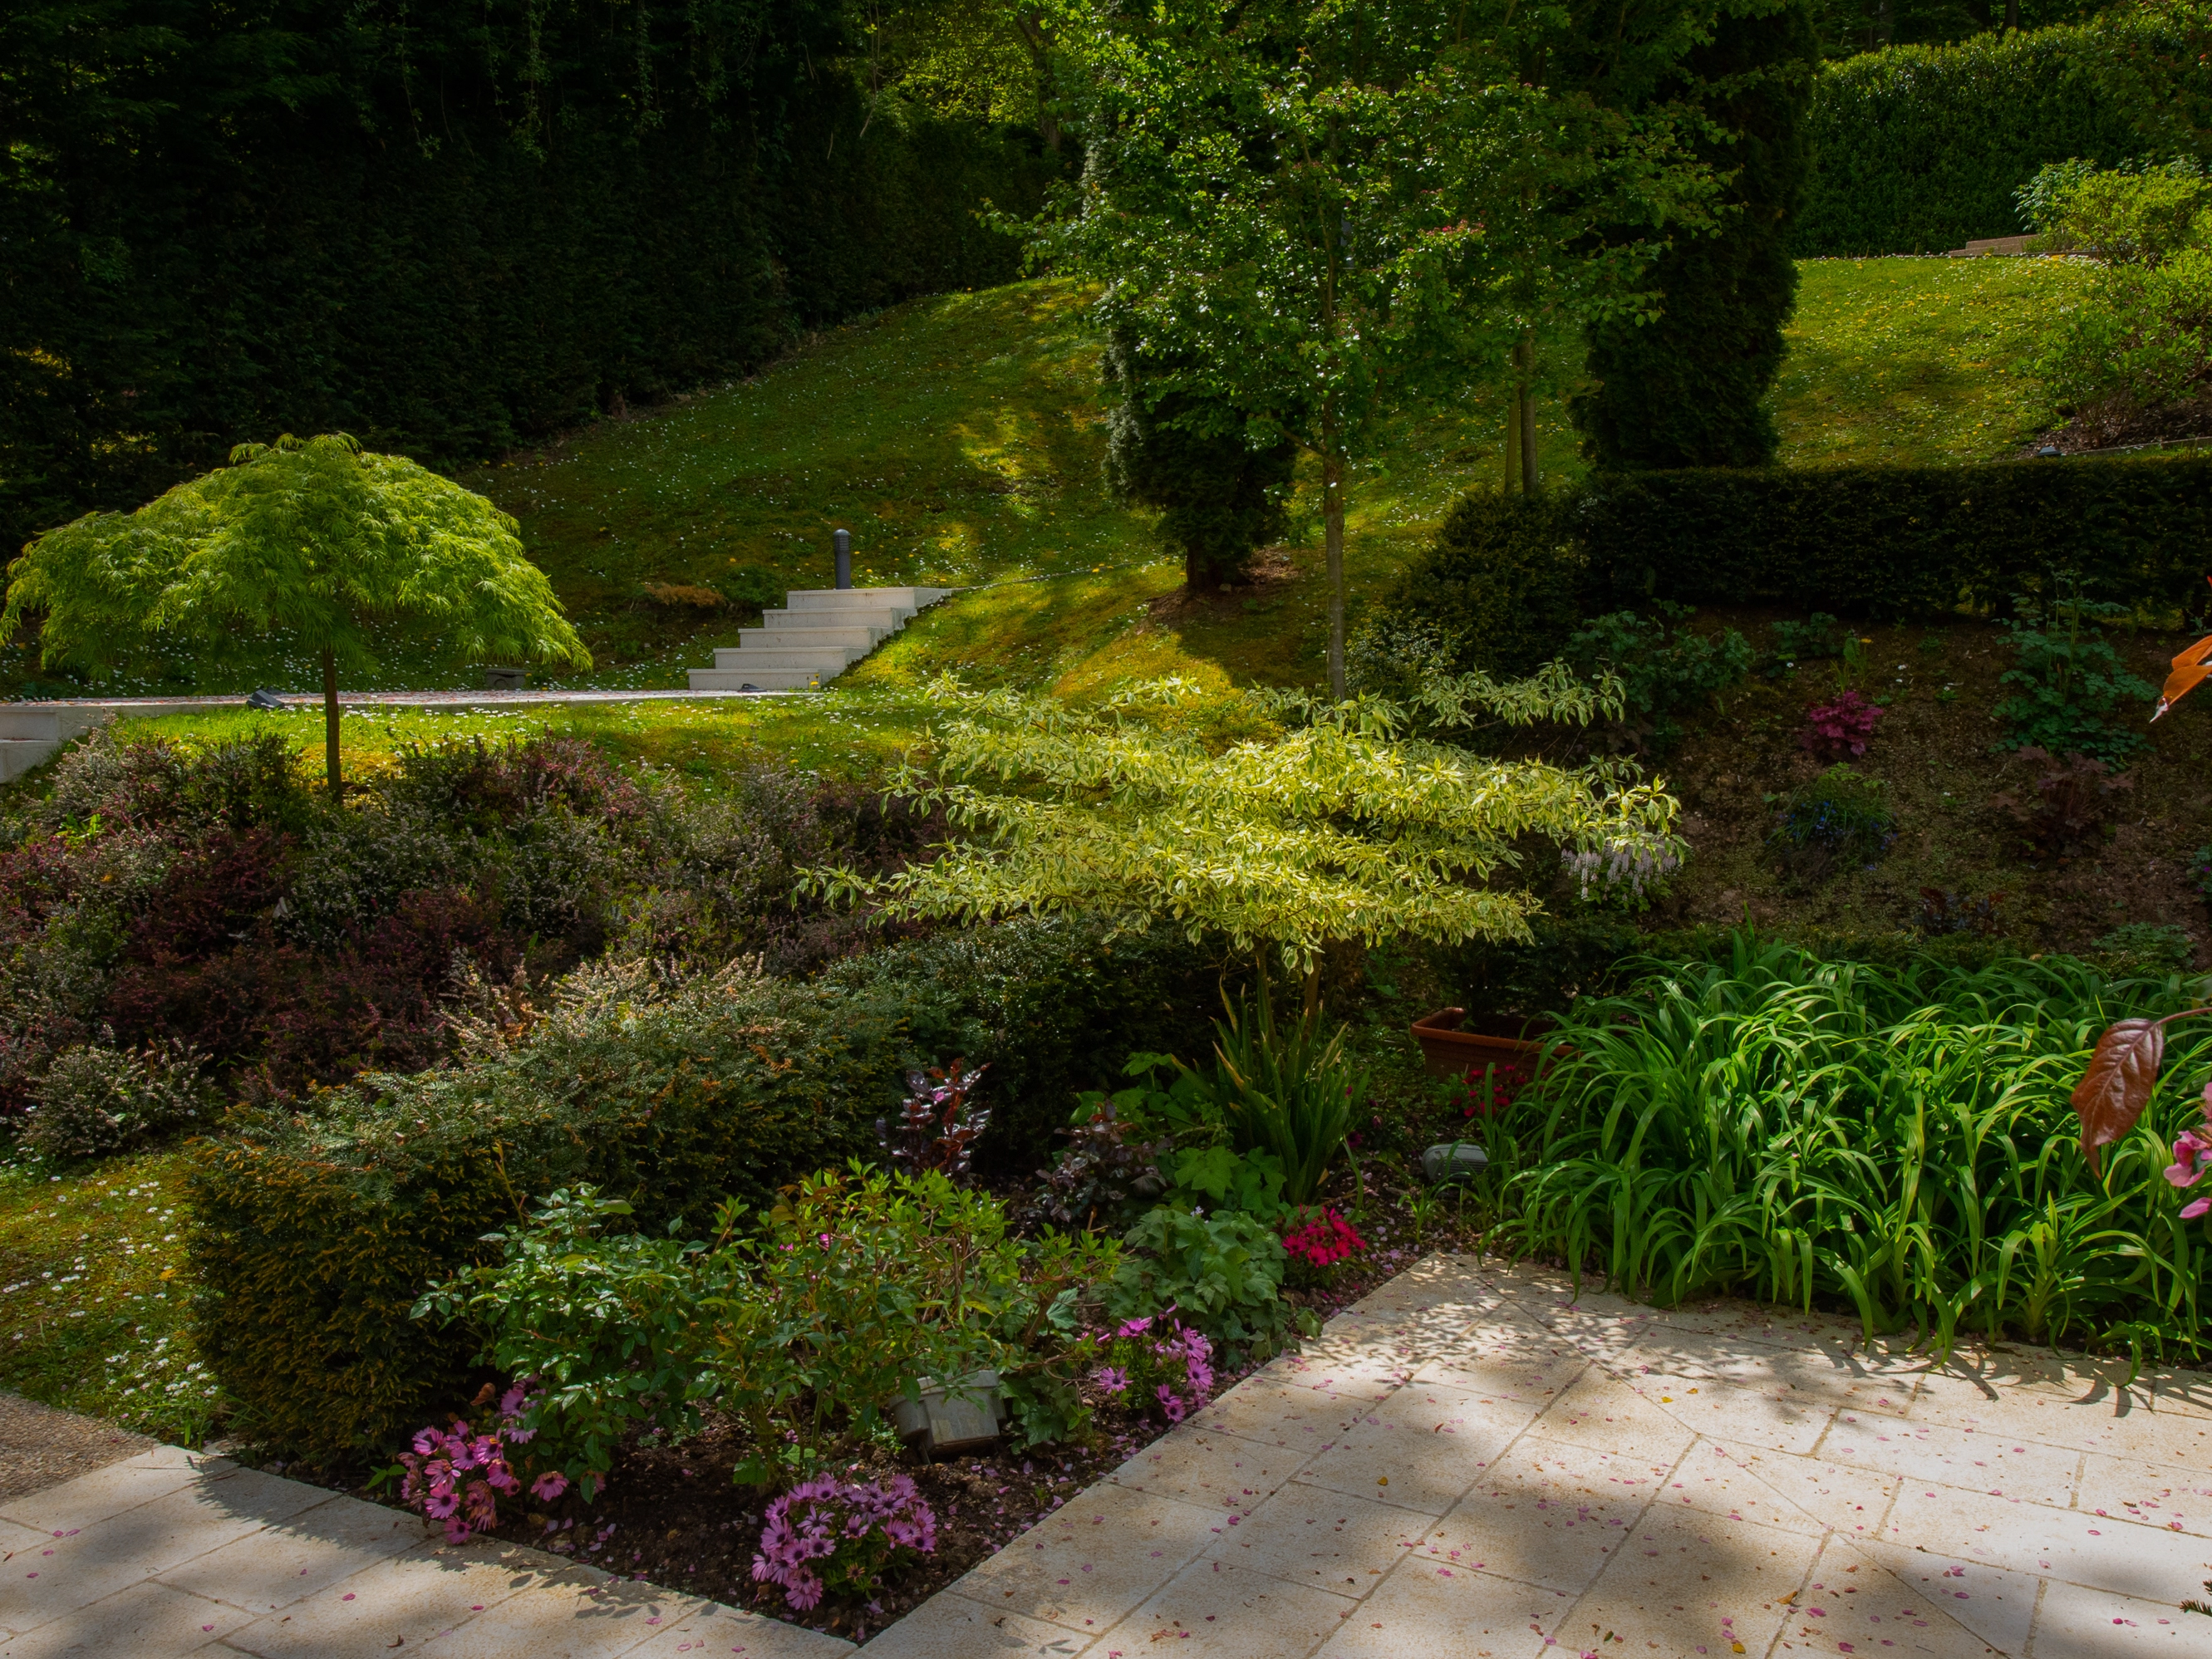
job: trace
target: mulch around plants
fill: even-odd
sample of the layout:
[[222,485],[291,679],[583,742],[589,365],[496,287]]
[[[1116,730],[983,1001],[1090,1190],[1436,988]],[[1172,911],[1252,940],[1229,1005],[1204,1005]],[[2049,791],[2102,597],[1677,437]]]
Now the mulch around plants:
[[[713,1418],[702,1434],[676,1444],[651,1436],[624,1447],[598,1501],[586,1505],[572,1492],[555,1503],[510,1502],[493,1534],[673,1591],[691,1594],[858,1642],[882,1631],[1152,1444],[1170,1426],[1156,1418],[1101,1410],[1084,1443],[1019,1450],[1008,1443],[935,1462],[872,1445],[853,1448],[831,1471],[847,1480],[880,1480],[902,1473],[911,1477],[937,1519],[936,1551],[894,1571],[869,1601],[826,1600],[810,1613],[790,1608],[780,1587],[756,1583],[750,1574],[769,1499],[732,1481],[732,1469],[750,1448],[733,1420]],[[1286,1289],[1285,1299],[1322,1322],[1417,1260],[1422,1248],[1463,1249],[1468,1240],[1435,1231],[1417,1248],[1392,1194],[1370,1188],[1363,1226],[1369,1249],[1329,1271],[1323,1283]],[[1217,1392],[1227,1389],[1255,1367],[1251,1362],[1217,1367]],[[268,1466],[298,1479],[318,1480],[312,1469]],[[1341,1206],[1348,1192],[1329,1196]]]
[[155,1448],[159,1443],[105,1421],[48,1407],[6,1391],[0,1391],[0,1501],[44,1490]]

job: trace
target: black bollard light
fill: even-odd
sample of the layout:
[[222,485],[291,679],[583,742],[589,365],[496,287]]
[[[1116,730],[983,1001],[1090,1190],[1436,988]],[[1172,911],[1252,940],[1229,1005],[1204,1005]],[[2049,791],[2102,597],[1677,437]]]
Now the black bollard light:
[[834,531],[836,587],[841,591],[852,588],[851,570],[851,535],[848,530],[840,528]]

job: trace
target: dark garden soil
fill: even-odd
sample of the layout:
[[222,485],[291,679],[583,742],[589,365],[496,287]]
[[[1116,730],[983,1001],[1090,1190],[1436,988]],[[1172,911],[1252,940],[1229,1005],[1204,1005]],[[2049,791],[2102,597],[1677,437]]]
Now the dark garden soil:
[[[2193,697],[2152,726],[2149,702],[2124,699],[2112,723],[2142,733],[2148,743],[2118,769],[2128,779],[2098,834],[2064,856],[2040,856],[1992,800],[2009,790],[2033,790],[2034,773],[1999,746],[2008,732],[1992,714],[2014,656],[1996,625],[1965,623],[1940,627],[1862,625],[1868,666],[1858,688],[1886,710],[1856,769],[1880,780],[1899,833],[1889,851],[1873,866],[1843,870],[1810,889],[1785,882],[1767,845],[1783,799],[1825,767],[1800,744],[1808,707],[1838,695],[1838,664],[1825,660],[1749,681],[1691,726],[1677,750],[1648,763],[1684,806],[1680,828],[1692,849],[1687,865],[1641,921],[1649,929],[1753,925],[1765,932],[1923,933],[1928,921],[1923,889],[1952,892],[1968,901],[1995,895],[1994,932],[2024,953],[2089,951],[2125,923],[2179,926],[2196,941],[2197,965],[2212,968],[2205,900],[2191,872],[2197,849],[2212,842],[2212,794],[2204,783],[2212,754],[2212,702]],[[2155,688],[2192,634],[2144,631],[2109,635],[2128,667]],[[1770,633],[1765,612],[1701,612],[1697,627],[1735,626],[1762,647]]]

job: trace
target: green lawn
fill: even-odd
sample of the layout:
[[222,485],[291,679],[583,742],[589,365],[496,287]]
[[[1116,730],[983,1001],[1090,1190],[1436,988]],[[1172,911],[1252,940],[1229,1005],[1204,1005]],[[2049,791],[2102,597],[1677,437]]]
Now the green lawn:
[[2026,366],[2052,316],[2088,279],[2085,264],[2063,259],[1896,258],[1804,261],[1796,315],[1788,332],[1790,352],[1774,392],[1784,465],[1797,466],[1880,464],[1954,465],[2004,459],[2051,422],[2047,402]]
[[111,1159],[70,1176],[57,1178],[16,1165],[0,1165],[0,1386],[50,1404],[102,1417],[167,1438],[196,1441],[208,1425],[215,1397],[192,1345],[187,1318],[190,1284],[183,1244],[186,1225],[181,1153],[166,1152]]
[[[1325,623],[1314,481],[1301,478],[1290,540],[1259,592],[1190,607],[1146,519],[1108,496],[1097,346],[1082,320],[1087,290],[1067,281],[1043,280],[915,301],[821,336],[750,380],[703,392],[459,475],[512,513],[599,661],[596,671],[562,684],[672,687],[749,617],[655,602],[647,586],[726,583],[744,571],[771,589],[830,584],[833,527],[854,532],[856,581],[977,586],[937,610],[848,678],[852,687],[910,688],[939,671],[1080,690],[1134,675],[1180,672],[1211,680],[1313,682],[1322,672]],[[1788,465],[1983,460],[2009,454],[2042,422],[2040,397],[2021,367],[2043,319],[2083,278],[2079,266],[2056,260],[1893,258],[1808,262],[1775,404]],[[1350,489],[1346,569],[1353,605],[1391,579],[1462,490],[1502,478],[1503,385],[1476,375],[1449,406],[1389,422]],[[1544,353],[1552,395],[1540,404],[1540,463],[1548,479],[1582,471],[1563,402],[1580,368],[1573,341],[1557,340]],[[466,685],[470,665],[394,641],[380,684]],[[259,683],[306,690],[305,666],[276,648]],[[130,680],[133,691],[194,690],[188,665]],[[34,678],[19,647],[0,653],[0,688]]]

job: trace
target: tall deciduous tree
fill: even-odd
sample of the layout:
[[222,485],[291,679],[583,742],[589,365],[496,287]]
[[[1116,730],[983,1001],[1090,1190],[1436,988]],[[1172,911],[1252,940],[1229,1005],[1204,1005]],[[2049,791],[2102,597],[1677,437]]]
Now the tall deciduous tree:
[[[1702,38],[1701,11],[1680,0],[1644,12],[1608,8],[1601,19],[1498,0],[1065,0],[1054,34],[1083,75],[1085,173],[1036,231],[1038,253],[1104,282],[1096,320],[1163,370],[1162,392],[1242,411],[1255,449],[1289,439],[1318,461],[1329,588],[1331,690],[1344,694],[1344,540],[1348,471],[1382,413],[1414,399],[1457,394],[1472,374],[1501,362],[1535,320],[1586,322],[1638,310],[1637,278],[1671,227],[1705,223],[1709,170],[1686,149],[1666,109],[1547,84],[1542,66],[1557,38],[1596,38],[1620,76],[1645,84]],[[1644,240],[1596,234],[1624,224],[1648,228]]]
[[172,641],[222,653],[279,630],[304,644],[319,660],[326,724],[326,776],[334,796],[341,788],[338,674],[376,666],[375,623],[401,623],[470,654],[591,665],[544,575],[525,557],[516,521],[482,497],[403,457],[365,453],[346,434],[239,446],[228,466],[178,486],[134,513],[92,513],[38,538],[12,565],[0,638],[10,637],[33,612],[44,613],[40,641],[45,665],[100,665]]
[[1570,404],[1585,451],[1603,469],[1764,465],[1774,461],[1779,438],[1765,398],[1784,358],[1783,329],[1794,306],[1798,276],[1787,242],[1810,167],[1805,127],[1820,46],[1803,0],[1785,0],[1763,15],[1723,15],[1711,40],[1689,55],[1667,96],[1698,102],[1717,128],[1698,149],[1727,180],[1721,212],[1711,234],[1682,234],[1655,264],[1647,279],[1658,298],[1656,317],[1605,320],[1590,330],[1587,362],[1595,386]]

